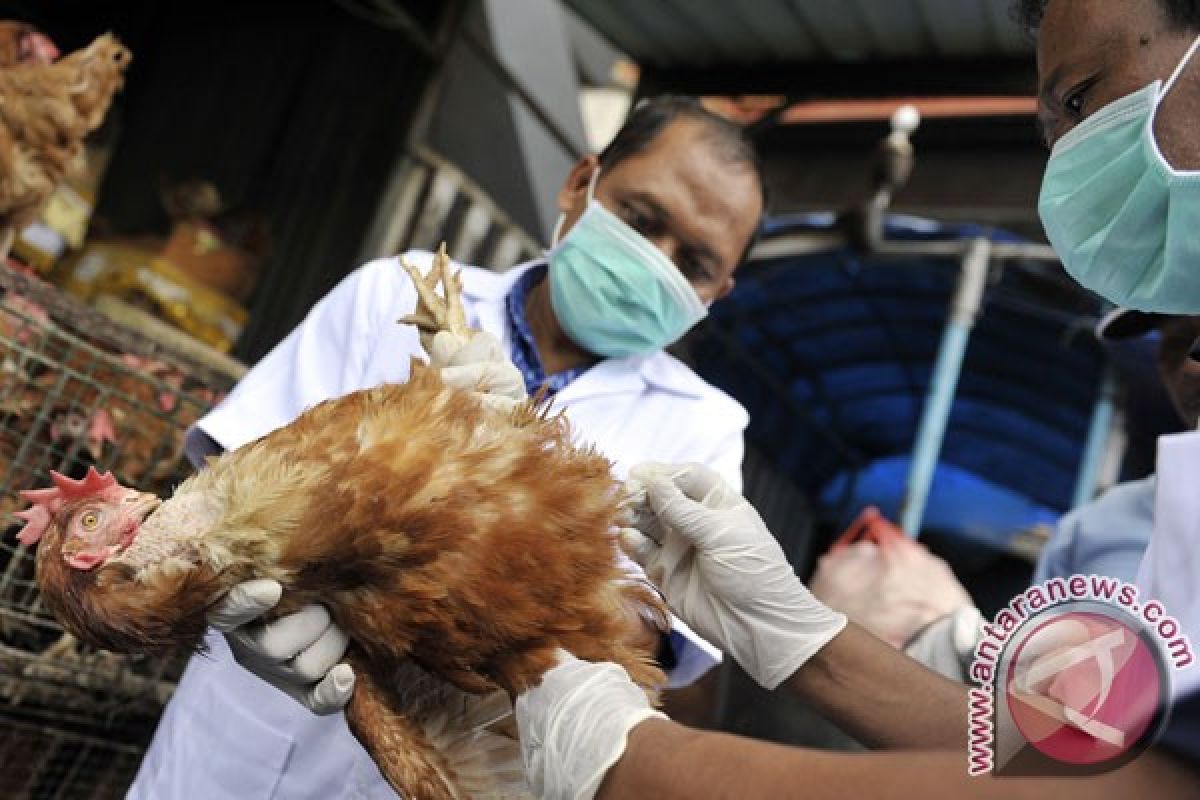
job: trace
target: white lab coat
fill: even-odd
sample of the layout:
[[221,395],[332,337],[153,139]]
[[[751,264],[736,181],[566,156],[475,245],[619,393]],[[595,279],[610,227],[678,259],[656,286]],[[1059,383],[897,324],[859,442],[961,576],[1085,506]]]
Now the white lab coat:
[[[1137,582],[1142,605],[1156,599],[1189,638],[1194,658],[1200,658],[1200,594],[1196,587],[1200,580],[1200,431],[1161,437],[1158,444],[1158,486],[1155,509],[1155,528],[1138,574]],[[1174,698],[1179,698],[1200,691],[1200,662],[1170,675]]]
[[[194,657],[166,710],[129,797],[144,800],[251,798],[395,798],[394,794],[347,728],[343,714],[319,718],[234,663],[222,636],[209,633],[211,655]],[[313,308],[303,323],[263,359],[220,406],[199,422],[199,427],[226,449],[233,449],[285,424],[316,402],[363,388],[407,380],[411,356],[422,353],[414,328],[395,323],[416,306],[415,290],[394,258],[369,263],[346,278]],[[552,404],[570,419],[578,441],[596,444],[615,464],[619,476],[641,461],[702,462],[714,468],[738,489],[747,414],[741,406],[664,352],[647,356],[601,361],[556,395]],[[504,301],[508,290],[529,264],[502,275],[472,267],[463,268],[464,304],[469,322],[511,346]],[[672,675],[675,683],[697,677],[720,658],[712,647],[697,639],[677,654],[681,665]],[[408,259],[427,270],[431,254],[409,253]]]

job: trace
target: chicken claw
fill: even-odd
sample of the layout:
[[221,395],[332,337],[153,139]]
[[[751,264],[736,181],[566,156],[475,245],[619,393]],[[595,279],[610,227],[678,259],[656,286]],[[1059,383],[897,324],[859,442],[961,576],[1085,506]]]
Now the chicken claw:
[[[422,345],[428,353],[434,335],[442,331],[449,331],[464,342],[471,336],[461,299],[462,286],[460,274],[452,269],[446,250],[443,242],[434,257],[432,267],[426,276],[401,255],[400,263],[412,280],[417,291],[418,301],[414,312],[400,319],[398,323],[415,325],[419,329]],[[438,294],[437,289],[439,282],[443,288],[443,295]]]

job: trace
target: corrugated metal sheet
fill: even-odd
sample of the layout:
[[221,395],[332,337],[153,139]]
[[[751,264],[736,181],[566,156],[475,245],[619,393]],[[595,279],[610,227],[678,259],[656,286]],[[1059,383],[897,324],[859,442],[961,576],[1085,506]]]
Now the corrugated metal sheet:
[[567,4],[636,61],[649,67],[666,68],[796,62],[844,62],[930,58],[1015,57],[1029,53],[1033,46],[1012,19],[1011,0],[756,0],[749,2],[711,0],[566,0]]

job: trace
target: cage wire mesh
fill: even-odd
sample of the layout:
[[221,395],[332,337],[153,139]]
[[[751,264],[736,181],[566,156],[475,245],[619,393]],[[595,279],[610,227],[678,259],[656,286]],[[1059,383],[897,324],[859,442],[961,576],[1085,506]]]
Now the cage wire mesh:
[[182,667],[183,657],[164,661],[115,655],[85,647],[66,634],[44,605],[35,585],[33,551],[15,542],[19,521],[11,514],[24,506],[19,490],[48,486],[50,469],[78,479],[92,466],[113,472],[121,483],[166,497],[191,470],[183,455],[183,432],[231,387],[234,377],[121,326],[36,278],[0,266],[0,517],[4,530],[0,540],[0,764],[0,798],[102,798],[122,796],[137,767],[142,749]]
[[62,728],[6,718],[0,730],[0,763],[4,763],[3,797],[13,800],[32,798],[51,800],[116,800],[123,796],[140,761],[142,749],[139,745],[75,732]]

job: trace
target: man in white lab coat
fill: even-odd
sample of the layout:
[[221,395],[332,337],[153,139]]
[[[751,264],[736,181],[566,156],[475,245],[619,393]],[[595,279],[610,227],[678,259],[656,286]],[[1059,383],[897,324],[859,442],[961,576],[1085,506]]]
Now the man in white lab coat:
[[[482,380],[493,393],[521,395],[545,389],[571,422],[576,440],[599,446],[622,477],[634,463],[653,458],[703,462],[740,487],[743,430],[749,419],[740,405],[663,351],[733,287],[733,272],[748,249],[763,209],[764,195],[753,153],[740,130],[685,98],[664,98],[639,107],[609,148],[576,164],[558,198],[562,213],[549,256],[501,274],[473,267],[463,267],[464,303],[470,325],[491,335],[446,358],[467,386]],[[136,798],[392,798],[396,796],[350,733],[341,714],[320,717],[238,665],[222,635],[208,636],[211,654],[193,658],[160,724],[130,795]],[[354,271],[314,307],[302,324],[249,373],[221,406],[201,420],[189,435],[189,456],[237,447],[289,422],[302,410],[327,398],[386,382],[406,381],[411,356],[422,354],[416,330],[395,322],[415,307],[416,291],[395,259],[381,259]],[[327,712],[348,698],[352,677],[343,665],[327,675],[346,644],[322,608],[313,607],[266,628],[251,622],[230,634],[239,659],[314,709]],[[662,651],[673,685],[686,685],[716,663],[720,653],[679,625]],[[273,604],[279,585],[252,581],[230,611],[239,623]],[[406,258],[422,269],[429,268],[429,253],[409,253]]]

